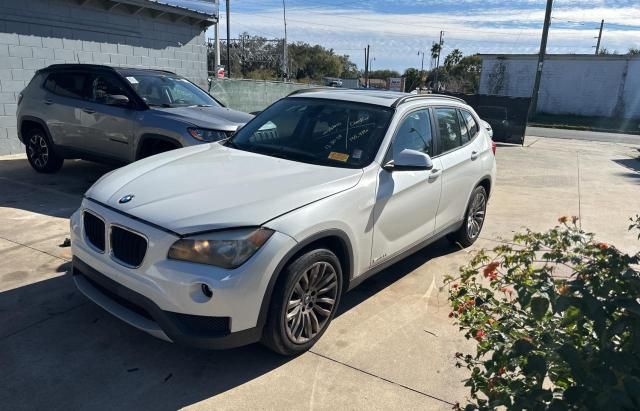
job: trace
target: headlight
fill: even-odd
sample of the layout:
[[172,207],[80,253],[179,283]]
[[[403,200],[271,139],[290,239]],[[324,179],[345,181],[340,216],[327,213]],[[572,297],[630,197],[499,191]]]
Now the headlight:
[[228,137],[226,132],[217,130],[204,129],[200,128],[188,128],[187,130],[191,136],[198,140],[206,142],[212,142],[216,141],[221,140]]
[[170,247],[167,258],[172,259],[212,265],[229,269],[236,268],[244,263],[270,238],[274,231],[266,228],[242,229],[218,232],[206,235],[206,238],[186,239],[180,239]]

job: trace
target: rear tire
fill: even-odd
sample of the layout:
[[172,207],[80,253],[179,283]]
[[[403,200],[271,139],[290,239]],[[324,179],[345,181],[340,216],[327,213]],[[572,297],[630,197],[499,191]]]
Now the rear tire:
[[263,336],[262,343],[281,355],[290,356],[301,354],[311,348],[319,339],[327,329],[334,316],[338,306],[342,289],[342,273],[340,263],[335,254],[326,249],[317,249],[308,252],[297,258],[284,269],[274,291]]
[[469,247],[477,240],[482,229],[486,214],[487,196],[486,191],[483,186],[478,186],[472,192],[462,225],[458,230],[447,237],[454,243],[458,243],[464,247]]
[[30,129],[25,133],[26,151],[27,157],[30,164],[35,171],[42,173],[54,173],[60,170],[64,162],[64,158],[58,155],[43,129],[37,127]]

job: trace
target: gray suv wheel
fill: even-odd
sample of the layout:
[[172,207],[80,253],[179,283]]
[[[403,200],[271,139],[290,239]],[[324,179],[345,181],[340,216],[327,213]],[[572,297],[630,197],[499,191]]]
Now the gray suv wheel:
[[27,158],[31,166],[37,171],[43,173],[55,173],[62,167],[64,159],[57,155],[52,145],[43,130],[39,128],[33,128],[28,131],[25,136]]

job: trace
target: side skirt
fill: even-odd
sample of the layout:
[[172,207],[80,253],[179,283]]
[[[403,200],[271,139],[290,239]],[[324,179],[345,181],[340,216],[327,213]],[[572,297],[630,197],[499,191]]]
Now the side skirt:
[[449,226],[443,229],[439,232],[430,237],[419,242],[397,253],[386,260],[372,267],[363,273],[356,277],[351,279],[347,291],[349,291],[356,287],[369,278],[392,265],[401,260],[435,242],[449,234],[458,230],[462,225],[464,221],[460,221]]

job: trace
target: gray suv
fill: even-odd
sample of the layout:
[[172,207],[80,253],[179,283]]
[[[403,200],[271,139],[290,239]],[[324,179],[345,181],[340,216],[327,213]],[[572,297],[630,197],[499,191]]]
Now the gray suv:
[[168,71],[75,64],[51,65],[39,71],[19,96],[17,115],[18,137],[25,144],[28,160],[37,172],[53,173],[60,169],[65,158],[81,158],[95,161],[125,163],[173,149],[226,138],[251,119],[252,115],[229,109],[197,86],[186,79]]

